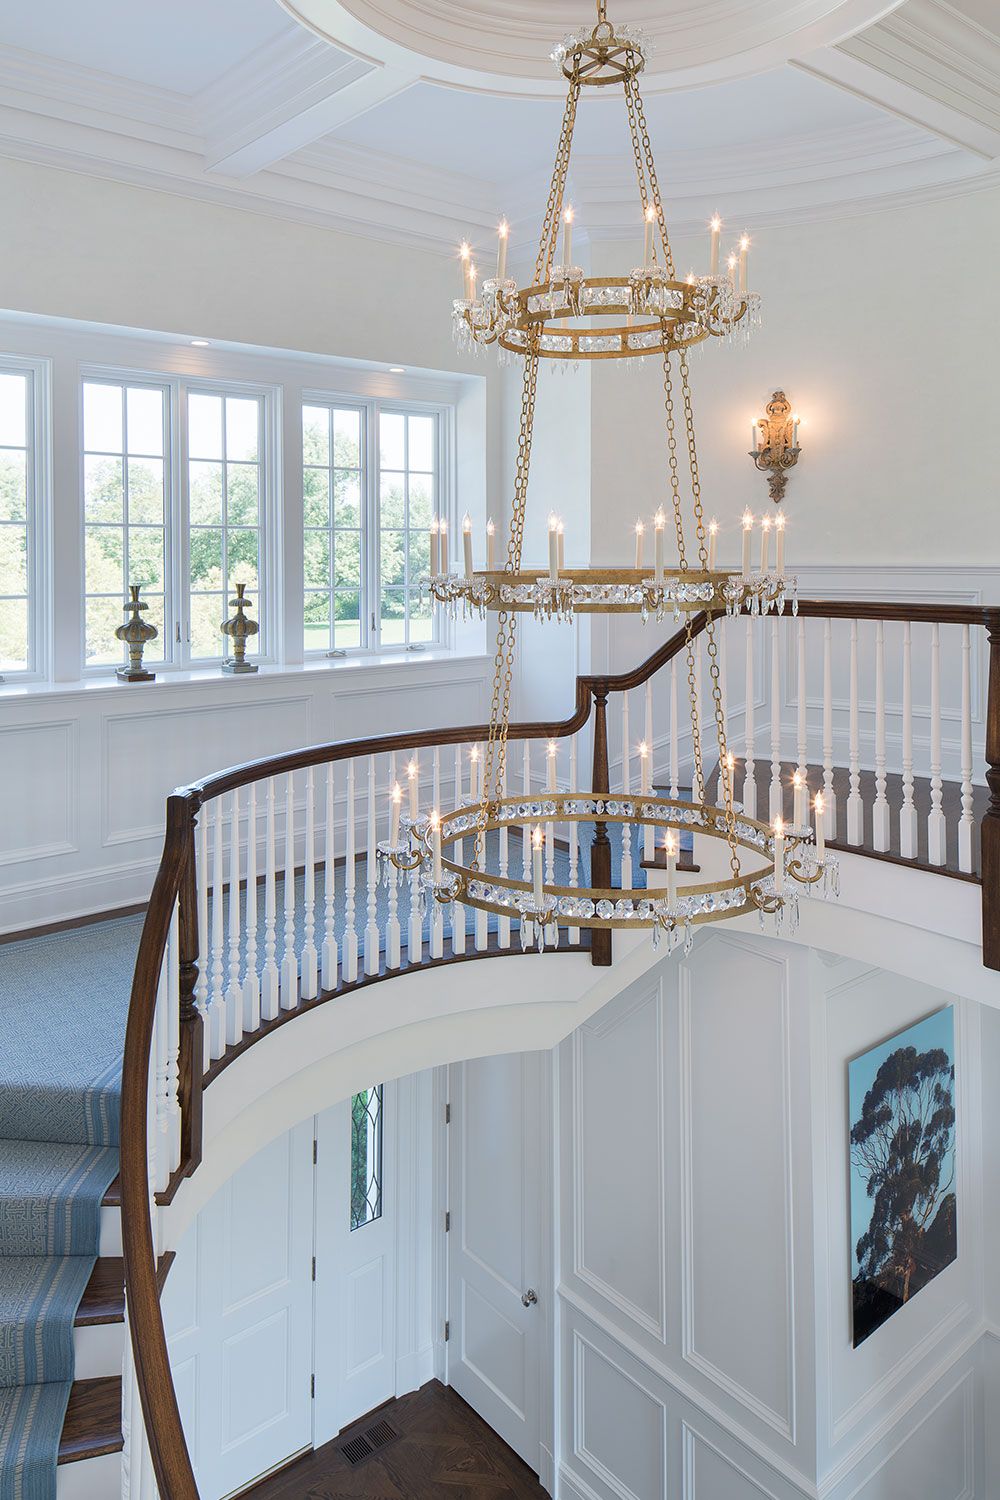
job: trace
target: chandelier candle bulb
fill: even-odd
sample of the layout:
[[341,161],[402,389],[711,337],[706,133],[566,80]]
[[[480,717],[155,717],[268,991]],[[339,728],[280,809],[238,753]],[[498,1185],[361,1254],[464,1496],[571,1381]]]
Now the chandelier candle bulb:
[[440,571],[443,575],[449,571],[448,532],[447,518],[441,517],[439,524],[439,559]]
[[469,274],[471,262],[471,247],[467,242],[463,241],[460,247],[459,255],[462,274],[463,296],[466,300],[471,300]]
[[561,517],[557,522],[557,556],[558,568],[561,573],[565,569],[565,526]]
[[794,827],[799,831],[808,825],[807,799],[808,789],[804,779],[800,772],[796,770],[793,776],[793,819]]
[[754,518],[752,513],[747,509],[743,512],[742,523],[743,532],[742,547],[742,576],[747,579],[750,575],[751,563],[751,543]]
[[486,533],[486,571],[495,571],[496,563],[496,529],[494,521],[491,517],[487,522]]
[[574,209],[568,205],[563,214],[563,264],[568,267],[572,265],[572,237],[574,217]]
[[764,575],[768,572],[770,543],[770,537],[772,522],[768,516],[763,516],[761,522],[760,574]]
[[418,766],[416,761],[411,759],[407,766],[407,773],[409,788],[409,815],[412,820],[416,820],[419,815],[419,787]]
[[503,218],[498,227],[498,247],[496,277],[501,282],[505,279],[506,275],[507,252],[509,236],[509,223]]
[[640,790],[643,795],[649,795],[651,790],[651,765],[649,747],[646,741],[641,741],[638,747],[638,752],[640,759]]
[[557,753],[558,747],[555,741],[549,741],[547,747],[547,790],[553,793],[557,791]]
[[473,806],[480,802],[480,755],[478,746],[473,746],[470,751],[470,799]]
[[755,454],[758,452],[759,444],[759,428],[757,418],[751,418],[751,445],[752,453]]
[[740,240],[739,275],[739,291],[744,294],[747,290],[748,254],[750,243],[750,237],[745,231]]
[[707,563],[708,571],[712,572],[716,569],[717,547],[717,541],[719,529],[719,524],[714,518],[710,520],[708,528],[708,559]]
[[465,574],[467,578],[472,578],[474,571],[474,564],[472,538],[472,523],[470,514],[468,512],[464,515],[462,525]]
[[819,791],[814,798],[815,824],[815,844],[817,859],[821,865],[825,859],[825,830],[824,826],[825,802],[823,794]]
[[389,843],[392,848],[398,846],[399,842],[400,819],[402,796],[401,787],[397,781],[393,786],[391,796],[391,818]]
[[792,418],[792,447],[798,448],[798,431],[800,423],[800,417],[796,412]]
[[715,277],[718,273],[719,267],[720,243],[722,222],[719,216],[715,215],[710,222],[711,240],[710,265],[710,275]]
[[786,517],[780,513],[775,520],[776,544],[776,572],[779,577],[784,577]]
[[635,537],[635,569],[642,570],[644,563],[644,525],[641,520],[637,520],[634,527]]
[[435,884],[439,884],[442,876],[442,841],[440,816],[435,812],[431,817],[432,846],[433,860],[433,877]]
[[645,227],[644,244],[643,265],[648,268],[653,262],[653,227],[658,213],[654,204],[649,204],[645,211]]
[[677,895],[676,882],[678,847],[678,839],[676,834],[671,830],[666,833],[664,842],[667,884],[667,907],[672,910],[676,907]]
[[439,576],[442,571],[440,563],[440,526],[438,516],[433,516],[430,525],[430,576]]
[[727,261],[728,278],[731,286],[735,292],[736,286],[737,258],[736,253],[731,253]]
[[666,517],[662,507],[657,510],[654,520],[654,546],[655,576],[658,583],[663,582],[664,572],[665,528]]
[[476,285],[478,277],[478,271],[476,266],[473,262],[469,267],[469,300],[475,301],[476,297]]
[[543,884],[543,836],[541,826],[537,824],[532,833],[532,854],[533,894],[536,907],[541,907],[544,895]]
[[784,861],[784,825],[781,817],[776,817],[773,824],[774,854],[774,892],[776,896],[781,896],[783,891]]
[[558,522],[554,514],[550,514],[548,522],[548,548],[549,574],[551,581],[555,582],[558,577]]

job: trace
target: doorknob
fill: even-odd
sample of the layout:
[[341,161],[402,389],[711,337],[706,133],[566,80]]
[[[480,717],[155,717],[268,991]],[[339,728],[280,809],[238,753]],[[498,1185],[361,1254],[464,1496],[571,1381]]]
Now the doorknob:
[[537,1304],[538,1300],[536,1293],[533,1289],[529,1289],[523,1293],[521,1298],[522,1304],[525,1308]]

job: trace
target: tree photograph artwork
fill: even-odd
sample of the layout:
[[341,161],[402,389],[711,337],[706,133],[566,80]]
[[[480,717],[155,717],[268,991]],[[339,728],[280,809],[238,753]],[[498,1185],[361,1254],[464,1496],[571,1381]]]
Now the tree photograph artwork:
[[857,1347],[957,1257],[954,1007],[946,1007],[849,1062],[853,1344]]

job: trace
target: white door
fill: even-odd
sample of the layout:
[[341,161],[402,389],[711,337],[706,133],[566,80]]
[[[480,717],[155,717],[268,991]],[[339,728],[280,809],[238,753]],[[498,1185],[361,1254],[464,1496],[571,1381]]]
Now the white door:
[[449,1186],[448,1379],[457,1391],[537,1473],[539,1466],[539,1416],[540,1364],[549,1288],[542,1274],[540,1199],[550,1132],[542,1130],[542,1057],[535,1052],[476,1059],[450,1068]]
[[316,1351],[315,1446],[328,1441],[347,1425],[395,1395],[395,1286],[396,1278],[395,1085],[389,1082],[330,1108],[318,1117],[316,1184]]
[[176,1264],[164,1290],[163,1313],[185,1430],[204,1500],[220,1500],[311,1445],[310,1375],[312,1366],[312,1157],[313,1123],[311,1119],[270,1143],[232,1176],[200,1213],[180,1246]]

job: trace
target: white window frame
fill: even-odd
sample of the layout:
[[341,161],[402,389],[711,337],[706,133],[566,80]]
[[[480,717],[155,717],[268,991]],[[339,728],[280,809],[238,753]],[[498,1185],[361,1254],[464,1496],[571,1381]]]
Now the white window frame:
[[187,395],[193,393],[256,399],[261,403],[260,502],[260,585],[251,616],[260,624],[259,651],[253,658],[256,664],[274,664],[278,659],[278,635],[280,561],[276,498],[280,492],[280,459],[281,387],[264,383],[169,374],[160,371],[103,365],[80,365],[78,387],[79,528],[81,561],[80,671],[83,678],[111,676],[116,664],[86,664],[86,589],[83,396],[85,383],[155,387],[165,392],[164,484],[164,627],[163,660],[156,663],[157,672],[219,669],[225,654],[221,634],[219,656],[193,659],[190,653],[189,490],[187,426]]
[[431,638],[424,642],[381,643],[379,418],[382,413],[424,415],[436,417],[436,513],[448,518],[450,535],[455,536],[454,496],[454,433],[456,416],[454,405],[438,401],[400,398],[366,397],[353,393],[314,389],[302,389],[298,425],[300,449],[302,442],[302,407],[311,406],[357,410],[362,413],[362,564],[360,622],[361,644],[357,647],[314,649],[304,651],[305,662],[314,662],[328,658],[398,655],[443,649],[450,645],[450,627],[443,608],[433,605]]
[[17,670],[7,669],[0,675],[0,683],[20,683],[46,680],[50,674],[52,645],[50,624],[51,606],[52,446],[52,359],[0,354],[0,372],[27,375],[26,437],[27,441],[26,474],[27,579],[27,601],[28,647],[26,668]]

